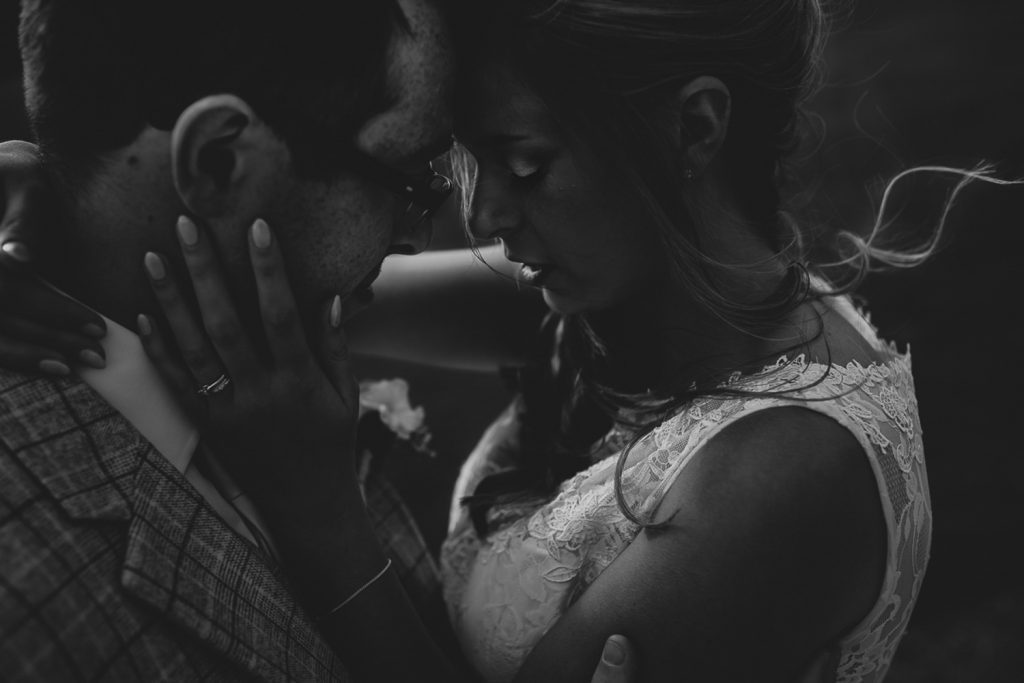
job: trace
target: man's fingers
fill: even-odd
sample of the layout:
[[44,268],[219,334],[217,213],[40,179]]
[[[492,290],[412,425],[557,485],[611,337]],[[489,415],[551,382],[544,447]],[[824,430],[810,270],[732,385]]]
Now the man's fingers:
[[592,679],[592,683],[636,683],[638,680],[636,656],[632,646],[628,639],[620,635],[613,635],[607,639],[599,662]]
[[301,318],[285,270],[282,254],[269,226],[263,219],[258,219],[251,225],[249,242],[251,259],[259,297],[261,315],[269,348],[278,367],[299,370],[311,362],[311,353],[302,325]]
[[202,324],[213,347],[232,376],[240,377],[247,376],[256,364],[256,357],[242,326],[225,283],[220,265],[208,235],[186,216],[180,216],[177,225],[177,232],[183,256],[190,275],[193,288],[202,318]]

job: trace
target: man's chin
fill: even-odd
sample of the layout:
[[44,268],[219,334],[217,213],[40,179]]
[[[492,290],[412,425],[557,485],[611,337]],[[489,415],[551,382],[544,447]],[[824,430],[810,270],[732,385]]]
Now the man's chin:
[[342,300],[342,319],[343,323],[348,321],[372,303],[374,298],[374,293],[372,287],[366,286],[358,288]]
[[357,289],[350,295],[349,299],[361,306],[367,306],[373,302],[375,295],[372,286],[365,286]]
[[383,264],[383,259],[358,283],[349,295],[345,298],[344,309],[344,319],[346,320],[350,317],[371,304],[374,298],[374,292],[372,286],[380,275]]

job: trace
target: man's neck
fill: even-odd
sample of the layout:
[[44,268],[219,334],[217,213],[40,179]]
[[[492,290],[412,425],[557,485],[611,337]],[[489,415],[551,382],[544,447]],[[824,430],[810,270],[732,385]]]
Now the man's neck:
[[104,161],[101,169],[86,175],[60,174],[56,181],[62,211],[55,230],[54,248],[59,256],[46,273],[47,278],[67,293],[124,326],[134,329],[137,314],[151,307],[148,282],[143,271],[143,258],[146,251],[168,252],[174,248],[173,227],[176,198],[171,185],[169,163],[159,154],[142,154],[134,145],[129,149],[111,154]]

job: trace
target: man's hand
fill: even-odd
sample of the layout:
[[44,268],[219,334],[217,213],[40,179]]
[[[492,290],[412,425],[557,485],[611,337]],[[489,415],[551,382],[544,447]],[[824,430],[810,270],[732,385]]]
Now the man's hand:
[[601,659],[593,675],[592,683],[636,683],[637,679],[636,664],[636,656],[631,644],[623,635],[614,635],[607,638]]

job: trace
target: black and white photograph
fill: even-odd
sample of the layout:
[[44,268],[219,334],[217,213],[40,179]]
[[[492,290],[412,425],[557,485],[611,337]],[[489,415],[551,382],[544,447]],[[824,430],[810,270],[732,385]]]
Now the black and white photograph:
[[1018,268],[1024,256],[1024,4],[1006,0],[176,0],[0,0],[0,681],[12,683],[344,682],[561,683],[1021,683],[1024,673],[1024,463],[1016,429],[1022,386]]

